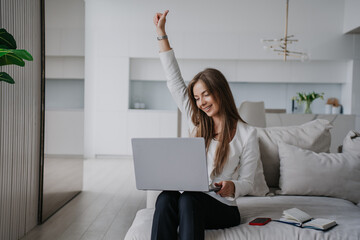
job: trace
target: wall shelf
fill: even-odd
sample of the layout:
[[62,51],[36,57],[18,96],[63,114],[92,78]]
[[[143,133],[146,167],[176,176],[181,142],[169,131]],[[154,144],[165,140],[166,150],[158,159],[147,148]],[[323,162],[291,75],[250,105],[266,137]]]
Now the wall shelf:
[[[318,113],[324,113],[324,107],[327,98],[335,97],[339,99],[341,104],[345,104],[344,111],[348,113],[350,112],[348,104],[344,101],[344,87],[349,80],[349,70],[353,65],[353,60],[312,60],[307,62],[274,60],[247,60],[225,59],[178,59],[179,66],[181,70],[183,78],[188,82],[200,71],[208,67],[217,68],[223,73],[229,82],[237,105],[238,106],[244,101],[265,101],[265,108],[286,108],[287,112],[291,112],[291,99],[298,92],[324,92],[325,101],[319,100],[315,101],[312,105],[313,112]],[[135,108],[135,102],[145,103],[147,109],[158,109],[169,110],[176,109],[174,102],[166,86],[166,81],[164,72],[159,58],[130,58],[129,109]]]
[[84,79],[65,79],[49,78],[51,79],[46,78],[45,91],[45,106],[46,110],[51,109],[59,109],[63,110],[68,109],[84,109]]
[[[236,105],[240,106],[241,102],[246,101],[265,101],[265,108],[281,108],[286,109],[290,114],[291,110],[291,99],[298,92],[309,92],[313,91],[326,93],[324,94],[325,100],[321,100],[319,99],[313,102],[312,109],[314,113],[324,113],[326,100],[327,98],[334,97],[341,99],[341,84],[329,83],[260,83],[230,82],[229,84],[233,94]],[[166,81],[135,80],[131,80],[129,86],[129,109],[136,111],[144,109],[135,109],[135,103],[140,102],[145,103],[146,109],[143,110],[166,110],[173,111],[177,109],[177,107],[166,85]],[[302,112],[302,108],[300,105],[298,111]]]
[[145,104],[145,109],[160,110],[176,110],[177,108],[176,104],[172,99],[172,97],[166,85],[166,81],[144,80],[131,80],[129,86],[130,91],[129,98],[129,104],[128,108],[131,109],[138,110],[136,104],[137,103],[141,103]]

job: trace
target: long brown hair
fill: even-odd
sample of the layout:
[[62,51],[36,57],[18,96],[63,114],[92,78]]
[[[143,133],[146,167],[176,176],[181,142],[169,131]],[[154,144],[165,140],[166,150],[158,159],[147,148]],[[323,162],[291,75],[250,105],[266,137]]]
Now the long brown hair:
[[205,140],[206,150],[208,150],[211,141],[214,137],[214,124],[213,119],[200,109],[197,106],[193,91],[194,86],[198,81],[202,81],[206,85],[208,92],[212,95],[219,105],[219,115],[223,124],[222,125],[221,133],[219,136],[219,142],[215,153],[214,164],[214,169],[212,174],[217,175],[221,173],[228,158],[229,150],[229,143],[230,143],[233,131],[236,127],[239,120],[243,122],[239,114],[231,91],[228,82],[222,73],[216,69],[208,68],[203,71],[198,73],[190,82],[187,89],[189,100],[189,105],[191,112],[191,119],[195,127],[194,137],[203,137]]

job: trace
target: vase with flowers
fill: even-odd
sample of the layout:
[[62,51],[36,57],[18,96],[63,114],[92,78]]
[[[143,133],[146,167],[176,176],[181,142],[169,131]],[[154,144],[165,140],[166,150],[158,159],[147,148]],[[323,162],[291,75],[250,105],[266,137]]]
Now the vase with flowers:
[[293,100],[295,100],[300,104],[305,103],[305,109],[304,113],[309,114],[313,113],[312,112],[311,108],[311,104],[315,99],[319,98],[323,99],[324,93],[317,93],[313,91],[313,92],[310,93],[298,92],[296,96],[293,97]]

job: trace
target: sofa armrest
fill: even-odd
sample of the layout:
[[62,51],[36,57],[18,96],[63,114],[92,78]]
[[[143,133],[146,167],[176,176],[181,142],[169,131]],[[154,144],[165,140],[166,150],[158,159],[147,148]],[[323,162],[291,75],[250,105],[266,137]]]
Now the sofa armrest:
[[155,204],[158,196],[161,192],[162,191],[152,191],[148,190],[147,193],[146,209],[147,208],[155,208]]

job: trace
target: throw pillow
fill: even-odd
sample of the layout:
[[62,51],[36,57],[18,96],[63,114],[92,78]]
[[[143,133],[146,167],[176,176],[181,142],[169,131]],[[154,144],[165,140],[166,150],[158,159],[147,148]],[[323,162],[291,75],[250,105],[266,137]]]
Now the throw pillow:
[[360,158],[347,153],[317,153],[284,143],[279,143],[280,167],[280,186],[281,190],[277,191],[278,194],[297,195],[304,195],[327,196],[345,199],[353,202],[356,204],[360,202]]
[[353,155],[360,156],[360,133],[358,133],[354,131],[350,131],[346,136],[344,139],[343,144],[342,150],[344,153],[348,153]]
[[322,119],[318,119],[298,126],[274,127],[264,128],[257,128],[261,158],[265,179],[268,186],[276,188],[279,186],[279,181],[280,171],[279,173],[280,162],[278,148],[278,142],[282,141],[299,147],[317,152],[329,152],[331,140],[330,130],[332,126],[327,120]]

